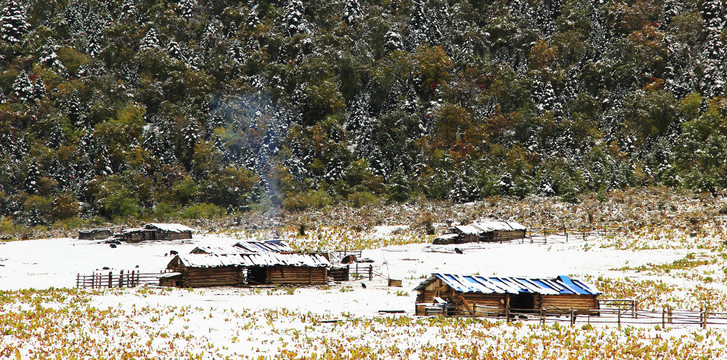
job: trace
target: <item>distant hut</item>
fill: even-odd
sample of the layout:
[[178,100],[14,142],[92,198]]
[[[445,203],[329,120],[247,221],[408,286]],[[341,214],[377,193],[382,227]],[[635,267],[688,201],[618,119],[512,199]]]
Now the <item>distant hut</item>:
[[168,240],[191,239],[194,229],[181,224],[165,223],[150,223],[141,228],[133,228],[124,230],[119,236],[119,240],[130,242],[136,242],[148,240]]
[[94,228],[96,229],[84,230],[80,230],[79,233],[78,239],[83,240],[96,240],[107,239],[113,235],[111,228]]
[[167,279],[160,279],[160,285],[187,287],[230,286],[265,284],[317,285],[327,284],[327,271],[330,266],[328,259],[321,254],[310,254],[296,253],[282,241],[270,242],[245,242],[236,244],[231,247],[196,247],[190,254],[176,255],[166,267],[176,273]]
[[153,238],[148,240],[167,240],[188,239],[192,239],[192,232],[195,230],[185,225],[174,223],[151,223],[144,226],[145,230],[151,230]]
[[470,224],[455,226],[448,233],[435,238],[434,244],[457,244],[473,242],[482,242],[505,241],[523,238],[526,236],[526,227],[514,221],[508,221],[489,219],[485,219]]
[[474,275],[468,276],[436,273],[417,286],[416,315],[427,315],[436,312],[453,315],[473,315],[502,314],[511,312],[535,312],[544,309],[550,312],[568,312],[572,309],[578,313],[586,313],[599,308],[598,299],[600,292],[591,286],[567,276],[559,276],[553,279],[514,277],[485,277]]

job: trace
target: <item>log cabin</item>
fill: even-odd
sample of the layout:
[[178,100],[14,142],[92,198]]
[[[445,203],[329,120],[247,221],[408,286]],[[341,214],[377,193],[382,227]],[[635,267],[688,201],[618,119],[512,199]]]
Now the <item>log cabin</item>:
[[526,237],[526,227],[514,221],[507,221],[491,219],[484,219],[469,224],[456,226],[449,230],[448,233],[435,238],[434,244],[457,244],[473,242],[482,242],[507,241]]
[[415,309],[416,315],[428,315],[434,313],[449,315],[468,315],[472,316],[497,315],[513,312],[539,312],[542,308],[549,312],[570,312],[572,308],[577,314],[585,314],[597,309],[600,292],[592,286],[578,280],[571,279],[567,276],[559,276],[555,278],[493,277],[485,277],[477,275],[466,276],[440,273],[435,273],[416,287],[417,295]]
[[284,242],[276,241],[279,243],[257,242],[248,242],[236,244],[230,247],[211,247],[207,246],[195,248],[190,254],[177,254],[166,267],[174,272],[160,280],[160,285],[167,286],[192,287],[257,285],[264,284],[309,285],[321,285],[327,283],[329,263],[328,259],[320,254],[306,254],[289,251],[276,251],[290,248]]
[[181,224],[161,223],[151,223],[146,225],[142,228],[134,228],[126,229],[116,236],[117,239],[128,242],[135,242],[151,240],[172,240],[191,239],[194,229]]

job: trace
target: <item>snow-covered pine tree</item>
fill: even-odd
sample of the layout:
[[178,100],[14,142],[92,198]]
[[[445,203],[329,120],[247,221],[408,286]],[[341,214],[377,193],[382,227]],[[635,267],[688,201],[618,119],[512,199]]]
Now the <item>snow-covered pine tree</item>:
[[676,16],[682,12],[683,5],[681,0],[665,0],[662,7],[661,18],[659,24],[659,30],[666,30],[668,25],[671,23],[672,18]]
[[12,87],[15,95],[21,102],[29,102],[34,100],[34,96],[35,92],[33,84],[30,78],[26,72],[22,71],[13,83]]
[[34,101],[37,101],[43,99],[46,95],[47,94],[46,87],[44,82],[40,76],[35,76],[35,80],[32,83],[32,97]]
[[428,27],[429,23],[426,12],[426,8],[423,0],[413,0],[411,10],[407,26],[407,30],[406,45],[407,49],[412,50],[424,43],[429,41],[428,36],[430,31]]
[[197,6],[197,0],[180,0],[177,7],[179,13],[183,18],[188,19],[192,18],[194,14],[194,11]]
[[247,15],[244,26],[248,28],[249,29],[254,29],[260,22],[260,20],[258,14],[258,6],[259,5],[255,4],[250,9]]
[[58,57],[56,50],[59,47],[54,45],[50,45],[45,47],[40,56],[38,62],[50,67],[54,67],[60,70],[65,71],[66,69]]
[[97,29],[91,31],[88,35],[88,39],[86,49],[87,53],[91,56],[94,57],[100,53],[102,49],[103,34],[101,29]]
[[548,1],[542,1],[538,2],[538,6],[536,12],[536,17],[535,22],[539,29],[549,38],[553,33],[555,28],[555,20],[559,15],[560,17],[562,0],[550,0]]
[[363,17],[363,10],[360,4],[357,0],[346,0],[341,17],[341,20],[345,22],[349,26],[355,23],[359,19]]
[[304,3],[300,0],[290,0],[285,8],[281,22],[284,34],[291,36],[308,32],[308,24],[304,16]]
[[395,28],[391,28],[384,36],[384,50],[387,52],[391,52],[397,50],[403,50],[404,46],[404,42],[401,35]]
[[705,21],[706,40],[703,47],[701,59],[704,70],[704,75],[701,86],[704,95],[708,97],[714,97],[723,93],[725,82],[724,78],[725,74],[724,63],[725,55],[724,44],[722,41],[721,35],[724,28],[724,22],[722,18],[723,6],[721,0],[705,0],[702,6],[702,16]]
[[18,0],[6,0],[3,7],[0,11],[0,36],[2,40],[12,44],[16,44],[21,42],[24,35],[30,31],[30,24],[28,23],[25,9],[22,5],[22,2]]
[[38,181],[41,175],[38,166],[34,161],[29,165],[23,184],[24,190],[30,194],[35,194],[38,190]]
[[119,19],[132,22],[133,23],[137,23],[139,20],[139,12],[133,0],[123,0],[120,11]]
[[157,32],[154,27],[150,27],[143,38],[142,38],[139,46],[139,50],[149,50],[153,49],[158,48],[160,43]]
[[165,50],[169,57],[177,60],[184,61],[185,59],[181,48],[178,42],[177,42],[173,40],[168,43],[168,44]]

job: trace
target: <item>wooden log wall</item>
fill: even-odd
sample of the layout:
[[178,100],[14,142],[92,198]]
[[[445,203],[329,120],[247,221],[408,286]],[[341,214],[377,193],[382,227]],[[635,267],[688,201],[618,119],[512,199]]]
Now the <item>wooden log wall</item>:
[[182,287],[199,287],[222,286],[233,286],[242,285],[244,280],[242,276],[241,269],[236,267],[219,267],[215,268],[188,268],[182,271]]
[[267,268],[267,283],[274,284],[305,284],[322,285],[327,283],[327,269],[323,267],[308,267],[286,266],[275,266]]
[[[586,313],[590,310],[597,309],[599,308],[598,300],[596,295],[540,295],[541,300],[540,307],[545,308],[550,312],[553,311],[562,310],[565,312],[569,312],[571,308],[575,309],[579,313]],[[536,307],[538,302],[536,296]]]

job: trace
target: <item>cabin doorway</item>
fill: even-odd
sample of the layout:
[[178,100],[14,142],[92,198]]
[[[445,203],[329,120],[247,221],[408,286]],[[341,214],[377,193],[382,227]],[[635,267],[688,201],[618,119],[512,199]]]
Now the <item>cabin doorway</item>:
[[511,295],[510,308],[514,311],[520,311],[524,310],[526,311],[531,310],[535,310],[535,300],[533,294],[521,293],[522,294]]
[[266,268],[262,267],[251,267],[247,269],[247,283],[252,285],[259,284],[263,284],[267,283],[267,273]]

